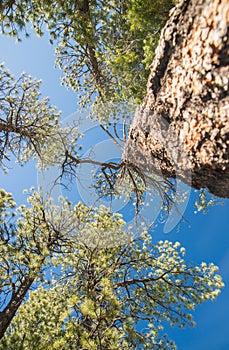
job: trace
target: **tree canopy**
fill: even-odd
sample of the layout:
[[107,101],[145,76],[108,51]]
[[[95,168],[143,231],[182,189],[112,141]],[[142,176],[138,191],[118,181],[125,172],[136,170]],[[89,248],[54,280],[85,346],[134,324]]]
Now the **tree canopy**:
[[149,73],[149,67],[153,58],[160,31],[169,15],[169,11],[174,4],[175,0],[161,0],[153,1],[131,0],[93,1],[84,0],[67,2],[59,1],[3,1],[1,13],[2,25],[2,33],[14,36],[21,40],[23,33],[29,35],[28,23],[30,22],[39,36],[47,29],[50,35],[50,41],[56,46],[56,63],[63,71],[63,85],[79,92],[78,97],[82,106],[93,104],[96,118],[108,120],[115,117],[115,109],[112,109],[112,115],[98,115],[101,108],[105,103],[116,105],[123,101],[131,101],[136,104],[141,101],[146,91],[146,84]]
[[[193,266],[185,262],[185,249],[177,242],[161,241],[154,245],[150,234],[144,231],[137,237],[132,233],[123,231],[124,222],[118,214],[110,214],[107,208],[88,208],[80,203],[73,208],[67,200],[62,199],[59,206],[52,204],[50,199],[43,201],[40,195],[34,192],[28,197],[29,207],[21,206],[16,210],[11,194],[1,191],[1,247],[0,256],[1,278],[1,334],[2,338],[0,345],[1,349],[12,348],[16,343],[22,349],[29,349],[35,346],[39,349],[74,349],[77,345],[77,349],[136,349],[140,348],[153,349],[175,349],[175,344],[167,338],[163,331],[163,326],[167,323],[181,327],[193,324],[191,311],[199,304],[208,299],[214,300],[223,284],[214,264]],[[21,302],[33,283],[35,290],[31,290],[28,296],[20,307]],[[10,322],[17,310],[16,317]],[[4,330],[10,325],[3,337]]]
[[0,163],[6,161],[10,154],[15,156],[20,163],[24,163],[36,155],[38,157],[41,153],[41,149],[48,146],[58,131],[59,121],[60,114],[56,112],[56,108],[50,106],[47,99],[41,99],[39,88],[41,82],[37,81],[30,76],[23,74],[16,80],[5,67],[2,63],[0,66],[0,102],[0,134],[1,138],[0,143]]

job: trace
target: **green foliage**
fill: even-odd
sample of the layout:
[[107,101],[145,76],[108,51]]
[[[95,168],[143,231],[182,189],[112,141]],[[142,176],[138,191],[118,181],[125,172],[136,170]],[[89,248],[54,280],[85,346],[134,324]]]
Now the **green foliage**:
[[38,158],[40,162],[40,166],[57,165],[61,166],[65,157],[65,149],[77,158],[77,151],[76,142],[80,135],[76,127],[70,128],[61,128],[60,121],[60,113],[56,111],[56,107],[50,106],[48,98],[41,98],[41,94],[39,90],[41,82],[36,80],[30,76],[23,74],[16,80],[2,64],[0,64],[0,137],[0,164],[4,166],[6,161],[13,154],[21,165],[33,158]]
[[47,98],[41,99],[41,95],[39,89],[41,82],[34,79],[30,76],[23,74],[16,80],[2,64],[0,64],[0,98],[1,102],[0,107],[0,134],[1,138],[0,145],[0,161],[8,160],[9,153],[15,155],[19,163],[23,163],[27,161],[32,157],[36,155],[38,158],[41,153],[42,148],[50,144],[53,135],[55,135],[59,129],[59,121],[60,113],[57,113],[55,107],[51,107]]
[[[185,249],[178,243],[174,244],[168,241],[161,241],[154,245],[151,236],[146,232],[142,232],[138,237],[123,231],[124,223],[119,215],[111,215],[104,206],[97,209],[88,208],[80,203],[73,208],[67,200],[62,198],[59,206],[53,205],[50,200],[42,201],[40,195],[35,192],[29,197],[30,208],[20,207],[18,211],[19,217],[12,236],[9,231],[9,237],[2,243],[0,252],[2,283],[1,290],[3,295],[12,288],[13,282],[16,286],[28,273],[43,272],[43,277],[39,281],[39,286],[29,293],[27,300],[21,305],[15,317],[0,343],[0,349],[13,349],[16,343],[19,349],[111,349],[175,349],[175,344],[169,340],[163,330],[163,325],[167,323],[181,327],[193,324],[191,311],[205,300],[215,299],[223,285],[221,278],[217,273],[217,266],[203,263],[199,266],[191,266],[184,261]],[[3,215],[7,207],[15,208],[11,195],[1,191],[1,206]],[[11,263],[11,269],[7,271],[5,267],[6,262]],[[44,272],[50,266],[45,279]],[[144,322],[144,328],[140,325]]]
[[[90,104],[95,107],[94,112],[96,119],[103,120],[99,110],[103,104],[108,102],[115,105],[118,103],[139,104],[146,91],[146,84],[149,73],[149,67],[152,61],[161,30],[169,15],[169,11],[174,4],[174,0],[141,1],[129,0],[123,1],[115,0],[105,1],[101,0],[93,1],[58,1],[52,2],[45,0],[27,1],[16,1],[3,3],[1,12],[2,32],[17,37],[21,36],[21,31],[26,30],[27,24],[30,20],[38,35],[42,35],[46,25],[50,35],[50,41],[56,45],[56,63],[64,72],[63,81],[64,85],[80,92],[79,99],[82,106]],[[108,117],[104,120],[108,122]]]
[[[4,296],[1,300],[1,307],[5,307],[5,302],[9,299],[14,296],[16,289],[29,277],[36,279],[41,272],[40,278],[46,266],[47,259],[53,250],[58,251],[60,241],[64,240],[64,232],[59,230],[61,223],[57,216],[55,221],[51,221],[53,213],[57,213],[56,207],[51,204],[51,201],[44,202],[39,194],[34,191],[28,198],[29,207],[22,205],[16,208],[11,195],[3,190],[1,190],[0,207],[1,212],[0,231],[1,235],[0,252],[0,270],[1,276],[0,289]],[[59,210],[64,213],[66,203]]]

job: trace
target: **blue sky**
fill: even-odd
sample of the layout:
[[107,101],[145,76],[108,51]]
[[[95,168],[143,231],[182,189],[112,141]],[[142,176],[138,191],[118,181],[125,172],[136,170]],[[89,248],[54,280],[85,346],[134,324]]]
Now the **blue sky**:
[[[176,341],[179,350],[224,350],[229,349],[229,248],[228,240],[229,230],[229,200],[225,200],[224,206],[217,205],[209,209],[208,214],[204,215],[200,213],[194,214],[194,196],[193,191],[184,215],[188,222],[183,222],[174,229],[169,234],[163,234],[163,224],[158,224],[153,233],[153,238],[155,242],[160,239],[168,239],[174,241],[179,241],[186,247],[187,253],[187,259],[193,263],[199,263],[203,261],[209,262],[213,262],[220,267],[220,272],[225,283],[225,287],[216,302],[208,302],[198,307],[194,314],[194,318],[197,324],[195,328],[182,330],[170,329],[168,331],[169,336]],[[74,93],[60,86],[60,71],[53,69],[54,63],[54,55],[53,48],[45,37],[41,39],[34,36],[23,40],[22,43],[17,43],[12,39],[4,37],[0,37],[0,61],[4,61],[9,70],[16,76],[24,71],[39,79],[44,80],[41,89],[44,96],[49,96],[52,104],[57,106],[62,112],[64,118],[75,112],[77,108],[76,98]],[[13,193],[18,203],[23,201],[22,190],[28,188],[32,185],[37,184],[37,172],[33,162],[22,168],[12,164],[8,175],[1,174],[1,187]]]

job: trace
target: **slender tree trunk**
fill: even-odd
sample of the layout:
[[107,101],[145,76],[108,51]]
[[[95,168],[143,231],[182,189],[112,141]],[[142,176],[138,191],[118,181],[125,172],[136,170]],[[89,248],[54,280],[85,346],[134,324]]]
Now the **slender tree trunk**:
[[22,281],[22,283],[15,293],[13,293],[11,299],[8,304],[2,312],[0,312],[0,339],[3,337],[6,330],[10,324],[18,309],[24,299],[26,294],[30,288],[35,278],[33,277],[27,277],[23,283]]
[[133,163],[143,170],[159,173],[168,178],[178,177],[196,189],[206,188],[212,193],[220,197],[229,197],[229,99],[228,92],[229,72],[228,68],[229,60],[229,0],[181,0],[176,7],[172,10],[170,18],[162,32],[155,58],[152,65],[147,87],[147,94],[133,121],[123,155],[123,160]]

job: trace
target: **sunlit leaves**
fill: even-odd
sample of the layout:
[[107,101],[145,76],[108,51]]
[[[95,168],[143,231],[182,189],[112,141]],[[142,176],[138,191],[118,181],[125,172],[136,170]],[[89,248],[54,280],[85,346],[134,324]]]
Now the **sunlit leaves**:
[[60,113],[56,113],[56,108],[50,106],[47,98],[41,99],[41,95],[39,91],[40,81],[37,81],[30,76],[23,74],[16,81],[2,63],[0,66],[0,133],[1,137],[0,146],[0,160],[3,161],[9,157],[10,153],[17,157],[18,162],[23,163],[35,155],[39,158],[42,148],[49,143],[53,135],[57,134]]
[[65,159],[65,154],[66,150],[77,158],[77,148],[76,143],[80,135],[76,127],[71,127],[61,128],[60,121],[60,113],[57,112],[55,107],[50,106],[48,98],[42,98],[39,89],[41,82],[34,79],[30,76],[23,74],[16,80],[2,64],[0,64],[0,134],[1,138],[0,145],[0,162],[3,167],[8,159],[13,155],[15,156],[17,161],[22,164],[33,158],[38,158],[40,167],[58,165],[61,167]]
[[[80,203],[74,207],[63,198],[58,206],[49,201],[42,201],[40,195],[35,192],[29,198],[30,208],[21,207],[16,236],[14,240],[16,248],[23,239],[23,248],[18,249],[17,263],[22,272],[24,264],[30,269],[36,266],[43,271],[45,265],[50,267],[46,279],[40,281],[40,287],[30,292],[28,298],[20,308],[5,336],[0,343],[0,349],[9,348],[16,342],[24,349],[36,346],[37,349],[72,349],[76,347],[80,349],[136,349],[140,348],[153,349],[175,349],[174,343],[169,340],[163,330],[163,325],[167,323],[181,327],[193,324],[191,311],[205,300],[215,299],[223,285],[221,278],[217,273],[217,267],[213,264],[203,263],[199,266],[191,266],[185,262],[185,249],[177,242],[161,241],[154,245],[151,237],[146,231],[136,238],[133,234],[126,234],[126,239],[122,241],[124,223],[119,215],[111,215],[105,207],[89,209]],[[17,276],[18,272],[12,269],[8,275],[8,282]],[[5,203],[12,203],[11,195],[4,194]],[[5,255],[8,262],[10,258],[8,250]],[[36,258],[36,254],[44,258],[43,260]],[[29,261],[27,257],[34,257]],[[37,231],[34,236],[35,226]]]

